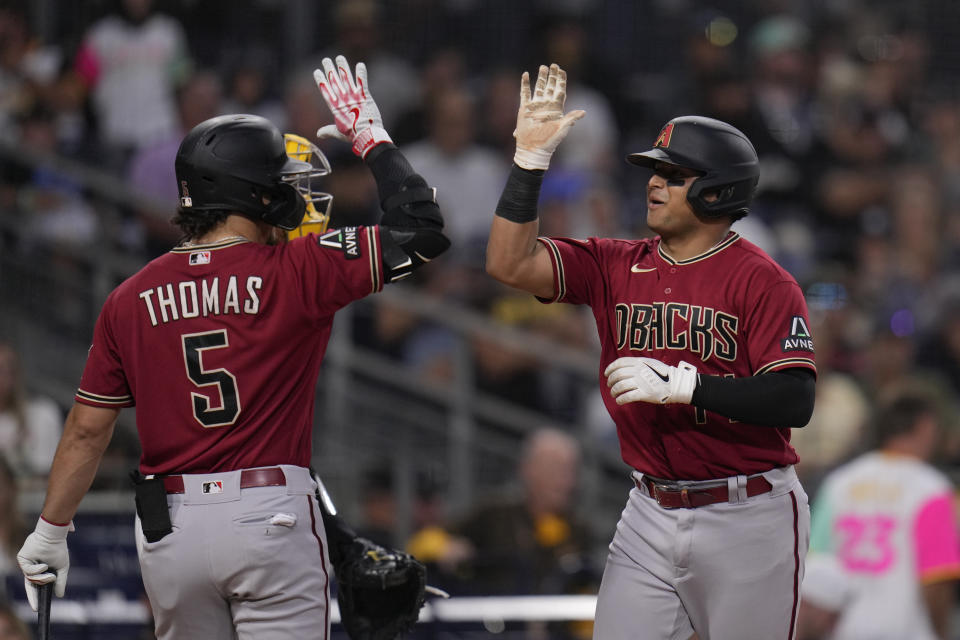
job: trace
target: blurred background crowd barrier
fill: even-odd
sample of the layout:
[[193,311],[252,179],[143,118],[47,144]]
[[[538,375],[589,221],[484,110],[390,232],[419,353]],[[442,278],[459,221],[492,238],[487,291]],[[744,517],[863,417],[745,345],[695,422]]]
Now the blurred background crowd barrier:
[[[811,424],[794,432],[802,479],[812,497],[823,474],[870,446],[870,410],[884,395],[911,386],[934,391],[948,427],[934,464],[955,478],[960,471],[960,434],[956,414],[960,375],[960,4],[949,0],[904,3],[892,0],[329,0],[90,0],[0,0],[0,453],[0,537],[9,598],[23,601],[12,556],[40,508],[46,471],[82,369],[99,306],[114,286],[179,240],[169,221],[177,202],[172,160],[183,133],[205,118],[228,112],[257,113],[308,139],[331,120],[311,77],[322,56],[343,53],[351,62],[364,61],[388,131],[437,193],[455,249],[410,281],[354,305],[339,315],[317,392],[313,462],[348,519],[383,542],[416,550],[456,595],[592,592],[630,482],[598,390],[599,353],[592,316],[583,308],[543,304],[496,284],[482,272],[485,236],[511,162],[520,73],[556,61],[569,73],[567,108],[587,111],[554,158],[540,198],[543,235],[637,237],[651,234],[644,224],[646,173],[623,162],[625,153],[649,148],[664,121],[692,112],[722,119],[747,132],[761,157],[761,181],[751,214],[734,228],[766,250],[799,280],[809,303],[819,371],[817,405]],[[69,595],[76,600],[134,603],[141,599],[136,562],[126,546],[134,508],[127,475],[139,458],[133,411],[124,411],[94,488],[81,510],[98,536],[76,533],[72,576]],[[324,141],[333,169],[323,188],[334,195],[332,226],[374,223],[379,215],[375,184],[366,168],[339,142]],[[567,626],[554,637],[583,637],[583,630]],[[507,523],[502,531],[483,531],[492,517]]]

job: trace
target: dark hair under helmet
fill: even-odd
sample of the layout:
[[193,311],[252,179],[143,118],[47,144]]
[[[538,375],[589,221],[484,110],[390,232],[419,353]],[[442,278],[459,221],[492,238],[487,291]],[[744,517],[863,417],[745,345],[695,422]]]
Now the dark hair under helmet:
[[[303,219],[306,203],[289,181],[299,175],[312,171],[312,164],[291,159],[287,154],[283,135],[269,120],[255,115],[225,115],[206,120],[191,130],[182,141],[176,156],[175,166],[181,208],[196,211],[236,211],[248,217],[287,230],[295,229]],[[264,205],[264,195],[270,203]]]
[[[691,185],[686,198],[696,213],[708,217],[734,216],[739,217],[746,215],[759,179],[759,163],[757,153],[746,135],[736,128],[722,121],[702,116],[682,116],[670,120],[661,130],[651,150],[645,152],[628,154],[627,160],[634,164],[651,168],[659,161],[703,172]],[[710,203],[702,197],[709,192],[715,192],[719,197]]]

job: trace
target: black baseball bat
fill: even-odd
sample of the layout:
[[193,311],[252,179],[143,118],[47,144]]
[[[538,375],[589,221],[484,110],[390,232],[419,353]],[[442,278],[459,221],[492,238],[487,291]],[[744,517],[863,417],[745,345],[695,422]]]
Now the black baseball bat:
[[54,587],[54,583],[38,584],[38,640],[50,640],[50,614]]

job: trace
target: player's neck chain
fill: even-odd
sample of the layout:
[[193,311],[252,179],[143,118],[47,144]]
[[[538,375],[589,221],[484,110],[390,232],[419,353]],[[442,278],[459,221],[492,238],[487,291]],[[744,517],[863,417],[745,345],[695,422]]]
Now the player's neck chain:
[[216,244],[239,240],[249,242],[249,239],[241,235],[231,235],[233,236],[228,236],[211,240],[203,241],[184,241],[180,246],[186,247]]

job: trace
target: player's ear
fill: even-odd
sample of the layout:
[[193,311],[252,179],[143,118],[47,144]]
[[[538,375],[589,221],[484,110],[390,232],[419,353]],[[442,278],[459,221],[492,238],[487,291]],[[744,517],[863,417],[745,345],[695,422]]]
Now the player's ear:
[[709,203],[715,202],[719,199],[720,195],[719,190],[710,190],[703,193],[702,196],[703,200]]

